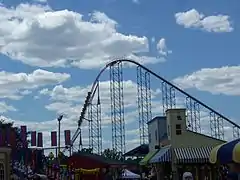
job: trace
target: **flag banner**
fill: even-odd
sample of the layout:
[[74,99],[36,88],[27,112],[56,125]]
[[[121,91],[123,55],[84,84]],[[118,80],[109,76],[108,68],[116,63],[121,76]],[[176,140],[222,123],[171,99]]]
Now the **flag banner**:
[[51,146],[57,146],[57,132],[56,131],[52,131],[51,134]]
[[70,145],[71,139],[71,131],[69,130],[65,130],[64,132],[65,140],[65,144],[66,146]]
[[16,148],[16,131],[13,127],[10,132],[10,144],[12,148]]
[[2,129],[1,132],[1,142],[2,144],[0,145],[5,146],[6,146],[6,129]]
[[4,133],[3,129],[0,129],[0,145],[1,147],[4,146],[4,134],[2,133]]
[[36,161],[35,154],[35,150],[33,148],[32,153],[32,169],[35,170]]
[[27,145],[27,127],[25,126],[21,126],[21,134],[20,132],[21,136],[20,134],[22,142],[24,148],[25,147],[26,149]]
[[37,135],[37,147],[43,147],[43,136],[41,135],[43,135],[40,131]]
[[36,146],[36,131],[32,131],[31,134],[31,146]]
[[6,145],[9,146],[10,144],[10,139],[11,131],[11,127],[6,127]]

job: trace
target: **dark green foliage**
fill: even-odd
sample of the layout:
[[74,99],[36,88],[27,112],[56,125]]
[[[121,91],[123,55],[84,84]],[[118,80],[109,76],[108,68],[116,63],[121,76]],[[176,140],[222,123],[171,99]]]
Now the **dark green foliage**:
[[15,131],[16,133],[16,148],[18,148],[22,146],[22,141],[20,135],[20,128],[16,127],[13,127],[13,124],[15,123],[11,122],[6,122],[5,120],[1,119],[0,122],[0,129],[5,130],[8,128],[10,128],[10,129]]
[[108,148],[109,149],[105,149],[102,154],[104,157],[115,160],[122,160],[123,157],[121,152],[118,152],[114,149],[112,150]]

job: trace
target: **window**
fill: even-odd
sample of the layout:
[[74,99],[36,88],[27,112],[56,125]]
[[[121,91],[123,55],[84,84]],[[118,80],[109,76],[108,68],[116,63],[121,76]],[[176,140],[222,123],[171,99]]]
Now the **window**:
[[177,117],[177,120],[182,120],[182,118],[179,114]]
[[176,129],[181,129],[181,124],[176,124]]
[[5,179],[5,175],[4,177],[5,173],[4,164],[2,163],[0,163],[0,179],[3,180]]
[[181,124],[176,124],[176,135],[181,135],[182,133],[182,131]]
[[151,143],[151,133],[149,133],[149,143]]
[[155,138],[157,142],[158,140],[158,133],[156,129],[155,131]]

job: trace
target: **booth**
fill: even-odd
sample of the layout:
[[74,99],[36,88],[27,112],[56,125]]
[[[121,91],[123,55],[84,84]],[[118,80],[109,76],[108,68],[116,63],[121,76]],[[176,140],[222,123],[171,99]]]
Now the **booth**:
[[105,176],[110,175],[115,177],[119,177],[120,174],[121,176],[121,169],[127,165],[124,162],[111,159],[104,157],[100,155],[83,152],[77,152],[79,153],[74,153],[72,156],[67,159],[67,163],[64,165],[59,165],[57,161],[50,163],[47,168],[47,176],[53,179],[66,179],[72,178],[76,180],[79,180],[83,178],[85,180],[100,180],[105,179]]
[[209,159],[210,163],[215,164],[217,164],[222,169],[226,176],[231,177],[233,174],[237,176],[240,174],[240,139],[236,139],[236,140],[231,141],[217,146],[211,151]]
[[124,169],[122,174],[121,179],[140,179],[141,177],[141,176],[130,171],[126,169]]

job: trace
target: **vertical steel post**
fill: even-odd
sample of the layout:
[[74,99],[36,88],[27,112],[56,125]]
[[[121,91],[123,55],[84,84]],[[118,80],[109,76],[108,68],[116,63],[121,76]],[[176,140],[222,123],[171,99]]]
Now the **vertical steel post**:
[[140,140],[140,144],[148,144],[148,129],[147,122],[152,119],[151,104],[151,96],[150,77],[150,73],[144,70],[139,66],[137,68],[137,94],[139,118],[139,126]]
[[112,143],[113,149],[120,153],[124,154],[126,149],[125,146],[125,131],[124,110],[123,89],[123,80],[122,67],[122,63],[120,62],[116,63],[111,66],[110,67],[110,86],[111,106],[111,111],[112,131]]

